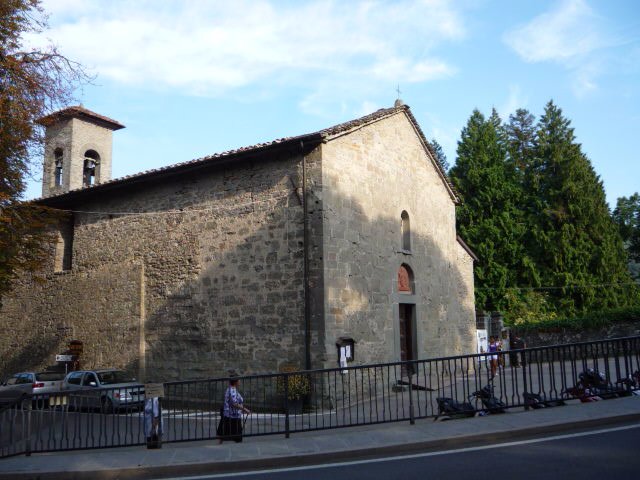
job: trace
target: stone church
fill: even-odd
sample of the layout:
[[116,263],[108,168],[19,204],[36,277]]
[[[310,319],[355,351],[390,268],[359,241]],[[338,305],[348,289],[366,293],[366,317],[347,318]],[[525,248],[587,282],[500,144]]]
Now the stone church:
[[223,376],[231,366],[244,374],[339,366],[337,344],[353,342],[352,365],[475,353],[473,254],[456,233],[455,207],[459,200],[409,107],[397,101],[395,106],[317,132],[254,145],[111,180],[112,134],[124,125],[79,106],[66,108],[40,120],[46,126],[43,195],[36,203],[69,212],[61,224],[47,264],[38,281],[25,274],[1,301],[0,369],[5,373],[50,365],[71,339],[83,341],[82,367],[123,367],[147,381]]

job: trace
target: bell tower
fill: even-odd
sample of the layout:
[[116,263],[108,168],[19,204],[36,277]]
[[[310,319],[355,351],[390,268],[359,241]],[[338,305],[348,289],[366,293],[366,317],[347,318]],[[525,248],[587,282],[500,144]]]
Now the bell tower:
[[81,106],[73,106],[53,113],[37,121],[46,128],[42,196],[47,197],[56,195],[102,183],[111,179],[112,153],[112,132],[124,128],[119,122],[93,112]]

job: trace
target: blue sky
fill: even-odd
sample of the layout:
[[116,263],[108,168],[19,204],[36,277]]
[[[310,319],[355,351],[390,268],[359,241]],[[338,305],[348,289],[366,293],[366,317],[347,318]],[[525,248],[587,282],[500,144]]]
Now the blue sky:
[[[50,30],[25,40],[35,45],[48,38],[68,57],[84,64],[97,80],[76,93],[78,100],[87,108],[122,122],[128,127],[114,133],[113,178],[278,138],[315,131],[393,105],[397,86],[428,137],[438,139],[453,165],[460,132],[475,107],[488,115],[494,106],[505,120],[517,108],[527,108],[537,117],[551,98],[572,122],[578,141],[603,181],[611,207],[617,198],[640,190],[640,168],[636,144],[640,126],[640,2],[633,0],[492,1],[486,0],[327,1],[83,0],[43,0],[43,6],[49,14]],[[35,172],[26,194],[27,199],[41,196],[40,172]]]

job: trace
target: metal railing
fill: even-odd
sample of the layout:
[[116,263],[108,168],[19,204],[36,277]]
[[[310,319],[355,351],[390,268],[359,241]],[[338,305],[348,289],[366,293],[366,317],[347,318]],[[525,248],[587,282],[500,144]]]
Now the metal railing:
[[[492,372],[491,353],[298,372],[240,377],[239,390],[252,414],[243,419],[245,436],[276,435],[288,436],[298,432],[391,422],[413,422],[419,418],[437,417],[445,413],[438,399],[447,398],[462,405],[465,401],[470,414],[493,409],[480,394],[484,386],[501,410],[536,406],[531,399],[550,405],[595,395],[594,389],[576,393],[575,385],[580,383],[580,374],[591,369],[602,373],[608,386],[607,396],[626,395],[640,387],[640,340],[639,336],[618,339],[517,350],[498,354],[494,377]],[[19,402],[0,410],[0,457],[37,452],[142,445],[146,442],[141,399],[117,388],[92,389],[23,398]],[[163,442],[173,442],[214,439],[220,417],[220,409],[228,382],[227,378],[165,383],[162,401]],[[130,399],[121,403],[104,401],[120,397]]]

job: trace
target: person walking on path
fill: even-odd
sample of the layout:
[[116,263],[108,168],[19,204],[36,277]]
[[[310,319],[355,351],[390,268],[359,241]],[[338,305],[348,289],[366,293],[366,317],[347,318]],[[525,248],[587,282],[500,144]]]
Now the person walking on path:
[[[511,350],[520,350],[526,348],[526,344],[522,338],[516,334],[515,334],[511,340]],[[512,366],[516,367],[520,367],[522,363],[521,360],[525,352],[521,352],[519,353],[511,353],[511,362]]]
[[490,353],[490,360],[491,376],[492,380],[495,377],[498,365],[498,361],[499,341],[492,335],[489,340],[488,352]]
[[218,443],[220,444],[225,440],[232,440],[237,443],[242,442],[242,417],[243,413],[250,414],[250,410],[245,407],[243,398],[238,389],[240,381],[236,376],[229,379],[229,385],[225,392],[223,406],[221,410],[221,418],[217,429]]

